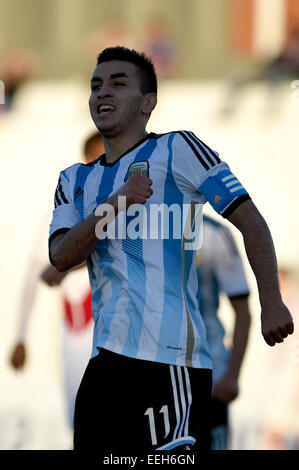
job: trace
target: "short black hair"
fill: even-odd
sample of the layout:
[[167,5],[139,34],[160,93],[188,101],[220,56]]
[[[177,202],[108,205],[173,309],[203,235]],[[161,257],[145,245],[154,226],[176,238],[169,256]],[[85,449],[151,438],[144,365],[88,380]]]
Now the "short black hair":
[[97,59],[97,66],[101,63],[110,61],[115,60],[130,62],[136,65],[139,71],[140,87],[142,94],[151,93],[157,93],[157,79],[155,70],[154,65],[150,58],[145,55],[144,53],[140,53],[133,49],[129,49],[125,47],[119,46],[105,48],[99,55]]

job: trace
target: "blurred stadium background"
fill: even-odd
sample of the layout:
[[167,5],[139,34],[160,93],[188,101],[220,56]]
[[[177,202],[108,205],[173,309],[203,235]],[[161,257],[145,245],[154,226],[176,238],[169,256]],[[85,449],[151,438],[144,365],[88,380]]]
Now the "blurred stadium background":
[[[121,44],[144,50],[154,59],[160,79],[159,102],[147,129],[158,132],[180,129],[190,129],[220,153],[244,184],[269,224],[276,246],[279,264],[288,278],[283,284],[283,294],[298,326],[298,282],[299,248],[298,189],[299,156],[298,152],[299,92],[299,0],[118,0],[0,0],[0,75],[6,94],[0,98],[1,199],[2,203],[1,229],[0,390],[0,449],[71,449],[71,435],[66,423],[64,397],[62,392],[61,345],[61,308],[58,288],[50,289],[40,284],[28,328],[29,358],[22,373],[11,369],[9,359],[16,334],[21,292],[30,252],[35,245],[40,250],[47,250],[37,238],[41,223],[48,224],[47,212],[52,205],[59,171],[82,158],[82,140],[94,129],[88,111],[89,81],[99,51],[106,46]],[[283,344],[271,349],[265,344],[260,332],[260,314],[256,286],[247,262],[246,266],[252,290],[251,307],[253,318],[249,344],[242,371],[240,395],[231,407],[232,449],[299,449],[299,339],[297,332]],[[232,314],[227,302],[223,299],[220,311],[228,330],[227,342],[232,328]],[[239,234],[233,230],[241,250],[245,254]],[[206,212],[217,218],[217,214],[205,205]]]

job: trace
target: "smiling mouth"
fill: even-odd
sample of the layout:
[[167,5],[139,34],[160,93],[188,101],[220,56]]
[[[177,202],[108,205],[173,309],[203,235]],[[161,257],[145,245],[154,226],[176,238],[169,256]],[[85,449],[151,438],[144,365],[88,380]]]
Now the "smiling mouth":
[[109,115],[115,111],[115,108],[111,105],[106,105],[102,104],[97,107],[97,112],[100,117]]

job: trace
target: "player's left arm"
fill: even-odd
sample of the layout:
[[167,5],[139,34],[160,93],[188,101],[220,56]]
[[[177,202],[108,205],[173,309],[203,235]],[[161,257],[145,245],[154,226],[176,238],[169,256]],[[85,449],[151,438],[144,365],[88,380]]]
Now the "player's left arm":
[[174,139],[174,146],[172,168],[176,183],[183,193],[189,194],[194,201],[203,202],[208,201],[217,212],[228,220],[239,229],[243,236],[247,256],[257,280],[261,309],[262,334],[267,344],[273,346],[277,343],[282,342],[284,338],[293,333],[294,325],[290,313],[282,300],[279,287],[275,250],[269,229],[265,221],[251,200],[249,194],[224,161],[220,159],[218,153],[214,151],[192,133],[187,131],[180,131]]
[[247,200],[237,207],[227,218],[242,234],[248,259],[255,275],[258,287],[261,310],[261,319],[262,333],[265,340],[268,345],[272,346],[283,341],[288,335],[293,333],[294,327],[292,317],[288,309],[282,301],[279,285],[277,263],[275,251],[270,231],[266,222],[254,204],[251,200]]
[[235,320],[233,334],[233,339],[229,363],[225,374],[215,385],[212,392],[212,396],[225,403],[229,403],[237,397],[239,393],[239,385],[238,383],[241,366],[243,362],[248,340],[250,323],[250,314],[247,295],[240,295],[242,296],[229,297],[230,302],[235,314]]
[[214,252],[214,271],[217,278],[220,289],[226,294],[230,302],[235,315],[232,342],[229,361],[224,376],[213,386],[212,396],[226,403],[230,402],[238,396],[239,390],[238,380],[240,372],[247,346],[251,319],[250,315],[248,299],[249,293],[249,289],[243,264],[242,259],[232,234],[228,227],[223,225],[218,230],[216,234]]

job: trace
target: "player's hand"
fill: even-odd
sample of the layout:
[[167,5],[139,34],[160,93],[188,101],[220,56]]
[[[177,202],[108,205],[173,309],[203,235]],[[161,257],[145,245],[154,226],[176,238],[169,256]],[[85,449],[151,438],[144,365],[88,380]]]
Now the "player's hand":
[[141,175],[133,174],[123,186],[119,190],[114,196],[115,199],[119,196],[126,196],[126,209],[133,204],[145,204],[146,200],[154,193],[151,187],[153,183],[151,179],[145,176]]
[[24,343],[17,343],[17,344],[14,349],[10,360],[11,364],[15,369],[19,369],[23,367],[25,362],[26,356],[26,352]]
[[266,343],[270,346],[274,346],[276,343],[280,343],[284,341],[284,338],[293,333],[294,329],[293,319],[288,309],[281,300],[280,302],[273,302],[271,305],[263,306],[261,316],[261,322],[262,334]]
[[215,384],[212,391],[212,398],[218,399],[220,401],[224,403],[228,403],[232,401],[237,397],[239,392],[238,383],[237,379],[225,376],[222,378],[217,382]]

